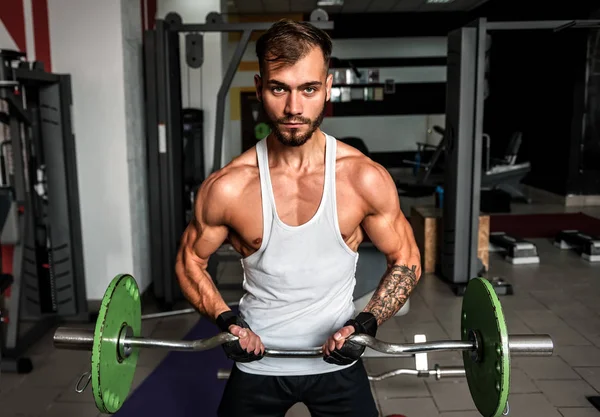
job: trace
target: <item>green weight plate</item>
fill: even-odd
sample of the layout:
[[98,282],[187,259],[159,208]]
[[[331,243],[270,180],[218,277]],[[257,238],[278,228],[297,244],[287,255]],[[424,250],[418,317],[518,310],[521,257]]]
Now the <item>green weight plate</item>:
[[119,353],[118,339],[124,327],[129,326],[132,330],[132,336],[140,336],[141,330],[141,304],[138,285],[132,275],[122,274],[115,277],[107,288],[103,298],[95,329],[92,353],[92,387],[97,408],[104,413],[112,414],[119,410],[127,397],[131,388],[139,353],[139,349],[132,349],[130,356],[123,359]]
[[266,123],[262,122],[256,125],[254,129],[255,133],[255,139],[260,140],[267,136],[271,131],[270,127]]
[[464,342],[470,340],[471,331],[475,332],[480,346],[476,359],[471,352],[463,351],[463,358],[469,389],[475,405],[483,417],[496,417],[502,415],[506,407],[509,392],[510,370],[510,356],[507,327],[500,302],[491,284],[485,278],[476,278],[469,281],[463,299],[461,321],[461,337]]

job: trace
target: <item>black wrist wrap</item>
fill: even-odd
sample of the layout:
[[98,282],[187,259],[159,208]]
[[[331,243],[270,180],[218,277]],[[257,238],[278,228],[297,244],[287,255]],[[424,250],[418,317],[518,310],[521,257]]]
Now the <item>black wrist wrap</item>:
[[355,329],[355,334],[366,334],[375,337],[377,332],[378,327],[376,317],[371,313],[365,312],[361,312],[353,319],[348,320],[344,325],[352,325]]

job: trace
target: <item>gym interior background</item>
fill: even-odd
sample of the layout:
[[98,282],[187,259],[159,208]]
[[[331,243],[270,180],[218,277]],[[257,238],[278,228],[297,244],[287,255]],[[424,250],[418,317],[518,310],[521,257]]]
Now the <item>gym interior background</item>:
[[[79,1],[55,0],[15,0],[0,7],[0,46],[3,65],[2,92],[2,268],[0,406],[2,416],[99,416],[90,391],[74,392],[79,376],[90,369],[89,352],[65,352],[52,348],[53,328],[64,322],[93,328],[102,297],[114,275],[126,272],[137,278],[145,314],[188,308],[177,292],[171,265],[176,239],[184,225],[195,186],[218,165],[222,166],[265,134],[253,96],[253,76],[258,69],[253,44],[260,31],[253,32],[226,92],[220,152],[215,152],[218,92],[242,35],[236,32],[202,31],[201,67],[187,65],[185,32],[180,34],[180,72],[175,91],[153,82],[167,60],[153,56],[150,33],[173,12],[186,24],[204,24],[210,12],[220,13],[225,23],[272,22],[284,16],[306,21],[317,6],[326,11],[333,26],[335,93],[322,125],[323,130],[360,148],[388,169],[397,183],[403,211],[411,221],[422,255],[425,273],[405,312],[384,325],[378,338],[399,343],[413,341],[414,334],[424,334],[428,341],[460,337],[461,283],[479,274],[491,279],[500,296],[510,334],[549,333],[556,351],[548,358],[517,358],[511,361],[510,415],[519,416],[598,416],[594,401],[600,394],[600,63],[600,11],[593,1],[562,3],[508,1],[342,0],[318,5],[316,0],[203,0]],[[159,413],[160,408],[191,401],[211,415],[223,384],[208,367],[194,367],[188,356],[152,350],[141,352],[130,401],[118,412],[123,416]],[[431,416],[477,416],[465,379],[425,380],[402,375],[372,384],[382,415]],[[143,321],[143,336],[181,338],[198,331],[198,317],[189,314]],[[224,248],[211,267],[227,301],[236,302],[242,273],[237,258]],[[374,249],[364,246],[356,302],[368,297],[385,265]],[[415,366],[410,358],[366,358],[370,374]],[[19,133],[14,120],[34,128],[23,166],[12,157]],[[459,352],[430,353],[428,361],[446,366],[461,365]],[[459,56],[463,69],[472,63],[483,76],[479,78],[449,69]],[[181,159],[165,162],[155,157],[164,137],[166,147]],[[15,81],[27,94],[27,114],[18,111]],[[466,47],[472,36],[465,26],[479,30],[480,55]],[[196,377],[177,379],[164,369],[193,368]],[[12,79],[4,65],[27,61]],[[26,198],[18,192],[21,183],[36,191]],[[181,107],[160,110],[175,98]],[[460,239],[448,249],[447,233]],[[307,415],[298,405],[288,415]],[[200,403],[196,389],[207,393]],[[470,112],[456,103],[473,105]]]

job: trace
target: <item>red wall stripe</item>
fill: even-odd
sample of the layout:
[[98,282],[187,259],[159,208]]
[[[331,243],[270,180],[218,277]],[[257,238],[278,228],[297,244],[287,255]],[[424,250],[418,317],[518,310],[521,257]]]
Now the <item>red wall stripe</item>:
[[141,19],[142,27],[141,25],[142,30],[142,34],[147,28],[146,26],[145,15],[145,0],[140,0],[141,12]]
[[141,8],[142,32],[154,28],[156,16],[157,4],[157,0],[140,0]]
[[148,29],[153,29],[155,25],[156,14],[157,10],[157,0],[147,0],[147,5],[148,11],[147,9],[148,23]]
[[32,0],[32,10],[36,55],[36,60],[44,63],[44,69],[49,72],[51,71],[51,62],[50,39],[48,15],[48,9],[47,0]]
[[26,36],[25,32],[24,9],[23,0],[11,0],[9,1],[3,1],[0,10],[0,19],[4,24],[8,32],[15,42],[19,51],[26,52]]

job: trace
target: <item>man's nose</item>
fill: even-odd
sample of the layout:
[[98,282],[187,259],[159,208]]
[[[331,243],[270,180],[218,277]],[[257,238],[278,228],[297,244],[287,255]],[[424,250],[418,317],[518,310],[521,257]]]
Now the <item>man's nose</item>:
[[303,108],[302,104],[302,100],[299,93],[293,90],[288,96],[285,112],[288,114],[295,115],[302,114]]

